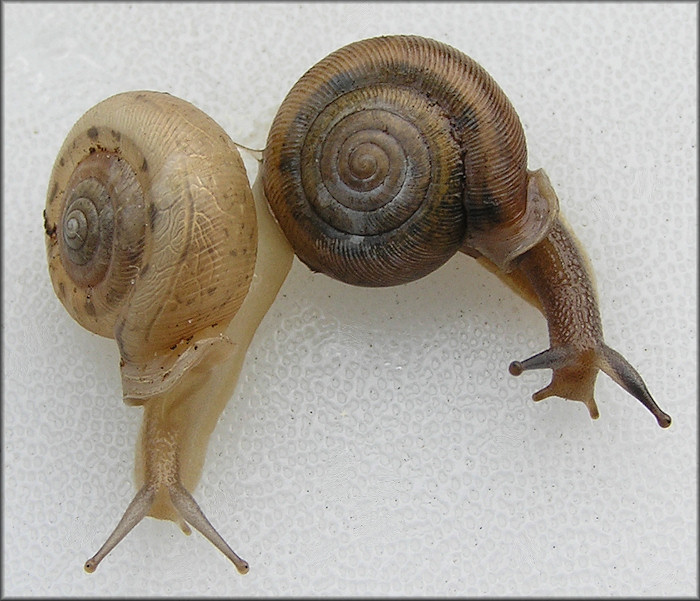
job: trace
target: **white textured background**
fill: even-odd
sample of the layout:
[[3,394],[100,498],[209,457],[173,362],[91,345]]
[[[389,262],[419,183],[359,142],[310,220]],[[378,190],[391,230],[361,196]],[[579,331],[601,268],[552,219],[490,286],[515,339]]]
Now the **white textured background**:
[[[367,4],[49,5],[4,4],[3,411],[3,593],[9,595],[402,595],[697,595],[697,32],[696,4],[650,5]],[[112,529],[134,493],[131,467],[141,411],[122,405],[116,344],[84,331],[71,320],[53,293],[45,264],[42,214],[50,168],[66,133],[87,108],[115,93],[132,89],[168,90],[205,110],[239,143],[261,148],[279,102],[304,71],[334,49],[354,40],[386,33],[417,33],[448,42],[482,62],[509,95],[527,131],[530,168],[546,167],[565,212],[594,264],[607,340],[637,366],[659,403],[675,420],[670,430],[661,430],[646,410],[603,375],[597,383],[601,419],[592,423],[583,404],[551,399],[535,405],[529,395],[549,381],[549,371],[511,378],[506,365],[547,347],[546,325],[542,317],[465,256],[458,256],[421,282],[386,290],[351,289],[296,264],[252,344],[238,389],[215,430],[197,497],[212,521],[252,568],[243,577],[197,533],[185,538],[174,524],[150,519],[139,525],[92,576],[81,568]]]

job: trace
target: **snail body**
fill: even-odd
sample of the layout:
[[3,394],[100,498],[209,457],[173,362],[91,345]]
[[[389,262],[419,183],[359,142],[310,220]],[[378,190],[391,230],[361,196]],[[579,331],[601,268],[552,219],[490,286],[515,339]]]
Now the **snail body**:
[[144,406],[144,418],[136,455],[137,494],[114,532],[96,555],[85,563],[85,571],[93,571],[110,550],[146,515],[174,521],[188,534],[188,523],[200,531],[244,573],[249,565],[235,554],[210,524],[190,494],[200,478],[209,437],[236,384],[248,344],[284,278],[277,273],[293,256],[285,241],[274,237],[266,204],[254,200],[239,151],[220,126],[193,105],[166,93],[126,92],[104,100],[86,112],[70,131],[59,153],[51,175],[44,218],[49,271],[56,294],[76,321],[92,332],[118,341],[124,402]]
[[489,74],[471,58],[446,44],[416,36],[387,36],[354,42],[328,55],[305,73],[285,97],[272,123],[263,157],[262,175],[265,195],[280,225],[299,258],[312,269],[352,285],[385,286],[406,283],[430,273],[459,251],[476,258],[542,312],[548,320],[550,349],[509,367],[514,376],[531,369],[552,368],[552,383],[532,396],[535,401],[554,395],[585,403],[592,418],[600,416],[593,394],[597,371],[603,370],[651,411],[662,428],[670,425],[672,419],[657,406],[638,373],[620,354],[605,345],[595,292],[585,254],[559,214],[559,202],[544,170],[528,171],[524,132],[514,108]]

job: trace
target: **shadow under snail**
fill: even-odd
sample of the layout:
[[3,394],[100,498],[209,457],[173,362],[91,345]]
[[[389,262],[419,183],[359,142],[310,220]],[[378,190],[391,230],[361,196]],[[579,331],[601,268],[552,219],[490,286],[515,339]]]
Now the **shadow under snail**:
[[672,421],[655,403],[638,373],[620,354],[606,346],[587,259],[559,214],[557,198],[544,172],[527,170],[524,133],[513,107],[487,72],[466,55],[440,42],[413,36],[390,36],[359,41],[337,50],[311,68],[291,89],[273,121],[252,194],[237,147],[214,121],[186,101],[158,92],[130,92],[113,96],[93,107],[75,124],[60,150],[50,178],[44,221],[50,275],[57,296],[81,326],[118,342],[124,402],[144,406],[144,418],[136,455],[137,493],[117,527],[84,569],[91,571],[145,515],[196,527],[245,574],[249,567],[213,528],[191,495],[200,477],[209,437],[236,384],[250,340],[285,279],[295,254],[312,269],[352,285],[385,286],[407,283],[434,271],[458,251],[473,256],[547,317],[551,348],[526,360],[511,362],[510,373],[552,368],[552,383],[532,396],[535,401],[554,395],[585,403],[593,419],[599,416],[593,393],[597,371],[602,370],[649,409],[663,428]]

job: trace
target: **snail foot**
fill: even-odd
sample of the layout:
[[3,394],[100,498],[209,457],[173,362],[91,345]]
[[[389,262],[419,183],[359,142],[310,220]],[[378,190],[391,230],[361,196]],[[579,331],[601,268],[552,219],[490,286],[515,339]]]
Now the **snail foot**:
[[659,408],[639,374],[620,353],[603,344],[593,348],[583,349],[566,346],[553,347],[522,361],[513,361],[509,367],[509,372],[516,377],[526,371],[549,368],[553,370],[552,380],[549,385],[533,394],[533,401],[539,401],[552,396],[583,402],[587,407],[592,419],[598,419],[599,413],[593,394],[596,377],[599,370],[604,372],[619,385],[643,404],[655,417],[660,427],[666,428],[671,425],[671,417]]

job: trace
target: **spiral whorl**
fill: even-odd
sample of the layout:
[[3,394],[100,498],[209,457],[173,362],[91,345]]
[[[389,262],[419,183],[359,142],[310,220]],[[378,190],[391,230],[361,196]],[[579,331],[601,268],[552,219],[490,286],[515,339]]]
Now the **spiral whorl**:
[[264,154],[263,181],[267,198],[281,226],[300,258],[313,269],[352,284],[375,286],[394,285],[414,280],[438,268],[464,243],[466,228],[485,229],[516,218],[524,211],[526,184],[526,154],[522,129],[509,101],[487,73],[470,58],[445,44],[419,37],[393,36],[359,41],[332,53],[309,70],[286,96],[272,125]]

